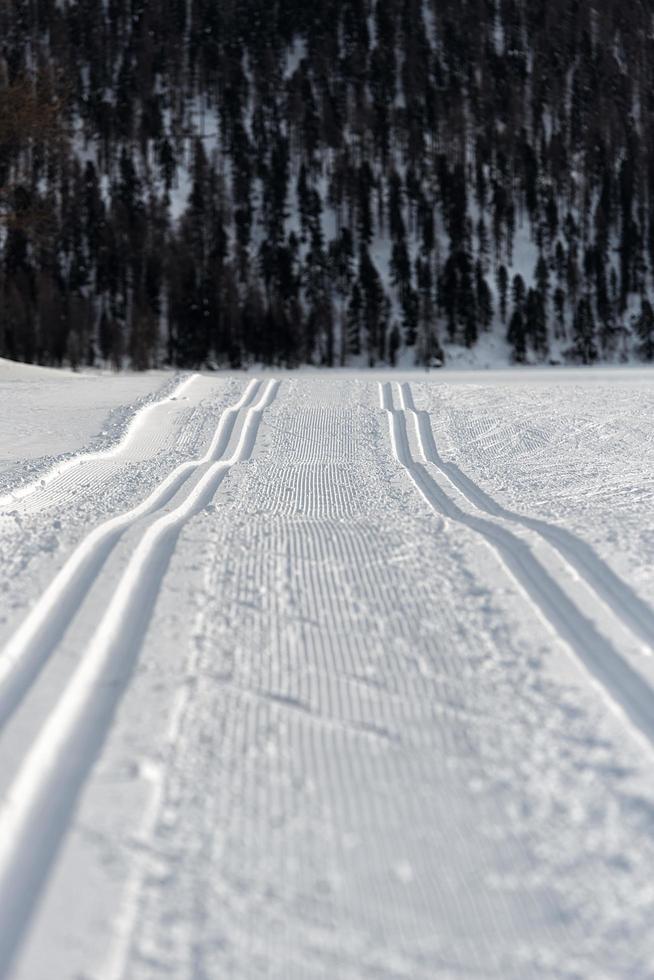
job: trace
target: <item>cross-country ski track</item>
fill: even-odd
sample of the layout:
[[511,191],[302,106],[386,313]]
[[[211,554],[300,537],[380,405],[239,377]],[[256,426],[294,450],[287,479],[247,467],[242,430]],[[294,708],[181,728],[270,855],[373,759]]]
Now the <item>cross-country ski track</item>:
[[[526,384],[336,373],[239,376],[200,374],[154,380],[151,395],[123,413],[114,439],[53,458],[45,450],[21,483],[17,455],[0,499],[0,869],[0,976],[20,980],[141,980],[158,977],[215,978],[651,977],[654,973],[654,612],[646,562],[652,511],[650,447],[638,408],[651,402],[651,382],[607,374],[600,384],[557,380]],[[604,447],[603,473],[592,462],[593,445]]]

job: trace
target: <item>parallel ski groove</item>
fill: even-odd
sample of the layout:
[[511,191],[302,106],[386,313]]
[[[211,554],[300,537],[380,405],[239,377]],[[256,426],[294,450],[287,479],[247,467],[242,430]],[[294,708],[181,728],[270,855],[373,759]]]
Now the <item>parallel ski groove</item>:
[[605,602],[616,616],[651,649],[654,648],[654,611],[617,575],[601,560],[592,547],[567,530],[550,524],[543,520],[516,513],[505,508],[477,485],[453,462],[443,460],[437,449],[428,413],[416,409],[409,383],[398,385],[401,408],[412,415],[424,460],[434,464],[447,478],[478,510],[522,526],[536,533],[548,542],[585,582],[601,601]]
[[78,545],[25,619],[0,652],[0,728],[5,724],[61,638],[110,554],[126,530],[142,518],[150,516],[167,505],[193,473],[205,464],[221,458],[228,446],[239,412],[250,404],[260,388],[261,382],[252,380],[236,404],[224,410],[210,446],[203,457],[180,464],[147,498],[134,508],[99,525]]
[[[644,678],[629,666],[612,645],[578,609],[540,563],[526,544],[506,529],[488,520],[462,511],[431,477],[424,465],[413,460],[408,440],[406,412],[394,407],[391,384],[380,383],[380,405],[387,413],[393,453],[430,507],[440,515],[469,528],[482,536],[499,557],[514,579],[558,636],[570,647],[603,691],[611,704],[621,709],[638,731],[654,747],[654,692]],[[427,459],[428,449],[422,443],[422,431],[419,427],[417,432],[422,457]]]
[[[263,411],[274,400],[279,382],[268,381],[255,404],[250,404],[237,447],[229,460],[213,462],[181,503],[148,527],[132,556],[115,589],[105,613],[83,653],[80,663],[32,744],[0,808],[0,906],[3,910],[3,927],[0,936],[0,976],[8,968],[33,909],[56,850],[67,827],[78,796],[110,726],[115,711],[129,680],[162,580],[183,525],[208,504],[232,466],[251,457]],[[240,403],[249,402],[260,384],[250,385]],[[211,450],[222,444],[226,426],[220,426]]]

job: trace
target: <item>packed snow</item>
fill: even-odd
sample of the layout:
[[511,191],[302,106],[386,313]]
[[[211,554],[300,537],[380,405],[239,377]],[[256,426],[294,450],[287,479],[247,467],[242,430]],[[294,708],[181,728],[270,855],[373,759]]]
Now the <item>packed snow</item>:
[[18,980],[149,980],[153,978],[410,978],[461,977],[650,978],[654,972],[654,532],[654,386],[647,372],[629,370],[516,372],[78,375],[3,364],[0,368],[0,976]]

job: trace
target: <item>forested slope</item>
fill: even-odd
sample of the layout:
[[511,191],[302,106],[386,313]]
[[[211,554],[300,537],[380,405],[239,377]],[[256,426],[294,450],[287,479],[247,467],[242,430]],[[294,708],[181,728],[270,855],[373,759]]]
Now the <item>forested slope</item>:
[[654,26],[650,2],[550,0],[50,0],[6,0],[0,7],[0,183],[3,221],[0,233],[0,355],[50,364],[229,365],[264,363],[438,363],[456,345],[473,348],[487,331],[502,341],[498,348],[514,361],[651,359],[654,354]]

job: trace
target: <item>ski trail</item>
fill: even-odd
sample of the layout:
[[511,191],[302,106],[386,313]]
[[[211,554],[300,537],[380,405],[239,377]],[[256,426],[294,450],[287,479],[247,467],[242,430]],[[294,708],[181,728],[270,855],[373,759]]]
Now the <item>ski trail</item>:
[[[402,704],[386,713],[374,688],[356,679],[368,657],[357,613],[351,606],[351,591],[363,590],[376,609],[388,610],[405,595],[388,591],[378,579],[383,563],[372,520],[358,526],[367,505],[354,437],[355,412],[334,409],[328,404],[308,411],[295,407],[275,429],[284,431],[283,439],[258,466],[259,480],[246,489],[253,520],[248,524],[242,546],[243,560],[233,582],[245,608],[249,596],[258,593],[273,597],[291,574],[296,584],[291,595],[284,590],[281,602],[303,612],[303,636],[295,652],[289,646],[280,609],[262,630],[248,618],[245,660],[255,651],[267,650],[259,665],[251,662],[245,675],[221,676],[220,691],[239,706],[239,736],[252,745],[257,731],[266,729],[278,718],[298,735],[291,742],[297,748],[314,746],[320,757],[306,767],[308,771],[331,769],[332,785],[341,787],[358,752],[384,753],[401,742],[396,730],[408,709]],[[203,728],[199,707],[207,695],[197,683],[183,689],[166,740],[172,751],[153,776],[152,807],[148,807],[139,835],[138,861],[126,890],[117,924],[115,944],[98,976],[105,980],[128,979],[140,928],[148,916],[148,869],[165,812],[175,807],[178,780],[190,770],[178,756],[187,752],[207,756],[207,749],[192,748]],[[196,676],[206,655],[217,656],[209,643],[195,650],[186,676]],[[251,762],[246,758],[239,767],[248,785],[251,778]],[[344,493],[357,504],[345,518],[342,503]],[[167,967],[175,975],[197,975],[176,963]],[[244,815],[243,837],[251,832],[251,817]],[[260,840],[251,851],[254,855],[267,845]],[[227,900],[222,919],[234,914]],[[264,522],[266,527],[263,547],[258,531]],[[207,782],[200,776],[203,790],[212,795]],[[209,856],[213,848],[209,842],[201,850]],[[256,920],[258,910],[250,908],[248,915]],[[216,818],[215,825],[224,828],[226,821]],[[222,723],[216,714],[213,729]],[[270,802],[274,810],[283,804]],[[206,624],[196,631],[206,633]]]
[[[387,413],[393,453],[430,507],[440,515],[469,528],[482,536],[499,557],[514,579],[553,630],[576,654],[609,703],[626,715],[640,735],[644,735],[649,749],[654,748],[654,692],[647,682],[622,658],[612,645],[578,609],[540,563],[528,546],[511,532],[487,520],[462,511],[430,475],[423,464],[415,461],[410,452],[405,411],[395,409],[390,383],[380,383],[380,405]],[[422,431],[417,429],[421,455],[426,459],[428,450],[422,443]]]
[[[415,561],[428,550],[438,569],[438,548],[419,544],[425,516],[404,496],[386,495],[387,463],[376,420],[360,406],[361,395],[335,388],[341,410],[333,410],[330,386],[311,391],[318,409],[291,391],[287,404],[276,404],[270,444],[241,485],[238,522],[213,521],[201,610],[184,687],[164,744],[171,747],[152,769],[152,799],[129,859],[135,873],[124,892],[114,946],[97,976],[109,980],[158,976],[312,976],[318,962],[330,976],[431,976],[446,968],[435,947],[421,955],[435,933],[455,935],[462,907],[469,910],[476,932],[465,951],[456,950],[471,974],[489,975],[491,938],[502,931],[520,942],[523,907],[544,908],[528,894],[520,904],[484,883],[497,845],[479,846],[475,834],[483,818],[464,814],[447,760],[478,757],[477,739],[495,724],[494,700],[483,710],[474,690],[480,675],[464,670],[468,656],[474,664],[484,638],[456,633],[468,579],[452,586]],[[508,819],[504,855],[514,869],[530,861],[522,840]],[[333,869],[341,884],[318,900],[311,881],[325,881]],[[447,861],[459,849],[475,873],[458,874]],[[412,512],[417,534],[413,537],[398,506]]]
[[61,479],[70,471],[86,463],[110,461],[121,454],[147,422],[151,414],[163,406],[180,398],[183,394],[201,375],[193,374],[182,381],[168,396],[148,404],[134,415],[121,439],[114,445],[105,450],[94,452],[82,452],[64,461],[57,463],[48,471],[34,480],[5,494],[0,497],[0,509],[8,507],[36,492],[40,492],[55,481]]
[[646,644],[649,654],[654,647],[654,611],[634,593],[630,587],[604,563],[590,546],[565,529],[554,526],[545,521],[516,513],[503,507],[475,483],[453,462],[443,460],[437,449],[428,412],[416,410],[409,383],[398,385],[401,408],[412,415],[423,459],[434,464],[461,493],[478,509],[492,516],[506,520],[532,530],[546,540],[561,556],[624,624]]
[[[303,567],[302,595],[316,610],[312,615],[332,624],[331,635],[337,661],[342,658],[345,644],[334,625],[342,618],[343,610],[335,600],[335,580],[344,566],[362,567],[366,580],[377,585],[369,531],[362,532],[350,523],[343,529],[338,524],[344,517],[342,500],[355,497],[357,480],[351,466],[356,457],[351,418],[344,410],[322,405],[318,408],[292,411],[283,429],[290,448],[271,454],[254,506],[255,512],[265,514],[273,556],[287,553],[289,533],[293,543],[285,561],[300,562],[306,541],[315,542],[317,567]],[[197,737],[197,720],[194,716],[202,694],[187,685],[182,691],[165,741],[172,749],[157,778],[153,773],[152,807],[148,807],[139,835],[139,859],[126,889],[116,927],[116,941],[99,975],[104,980],[125,980],[130,976],[129,961],[133,951],[134,936],[142,919],[147,862],[153,851],[153,838],[165,807],[170,807],[171,785],[179,775],[180,763],[174,761],[184,745]],[[270,658],[270,674],[242,684],[238,679],[221,681],[221,689],[244,704],[243,717],[298,715],[300,723],[329,733],[331,737],[383,742],[385,737],[376,731],[375,726],[340,718],[337,704],[317,715],[311,708],[309,695],[303,688],[304,668],[292,671],[288,679],[279,676],[275,657]],[[270,560],[252,540],[245,549],[247,556],[240,591],[245,596],[250,588],[274,592],[273,583],[279,579],[276,556]],[[328,698],[338,700],[345,681],[329,676],[323,678]],[[195,650],[187,675],[194,676],[199,670],[200,650]],[[304,638],[307,661],[313,662],[316,648],[308,636]],[[279,624],[271,624],[270,641],[280,650]],[[255,631],[250,637],[249,647],[259,650],[266,642]],[[339,556],[333,569],[324,553]],[[344,699],[341,711],[351,710],[348,697]],[[200,624],[195,632],[204,632]]]
[[138,520],[153,514],[168,504],[192,474],[204,465],[221,457],[227,449],[239,412],[250,404],[261,387],[261,382],[254,380],[249,383],[240,399],[223,413],[209,448],[202,458],[182,463],[138,506],[99,525],[78,545],[25,619],[0,652],[0,728],[6,723],[64,633],[107,559],[125,531]]
[[178,506],[149,525],[121,577],[102,618],[83,653],[78,666],[28,752],[0,808],[0,906],[3,910],[3,927],[0,936],[0,976],[6,971],[15,953],[87,775],[103,743],[118,704],[130,678],[156,598],[183,525],[210,502],[230,468],[251,456],[263,412],[275,397],[280,382],[269,381],[256,402],[248,408],[241,436],[231,458],[213,463]]

